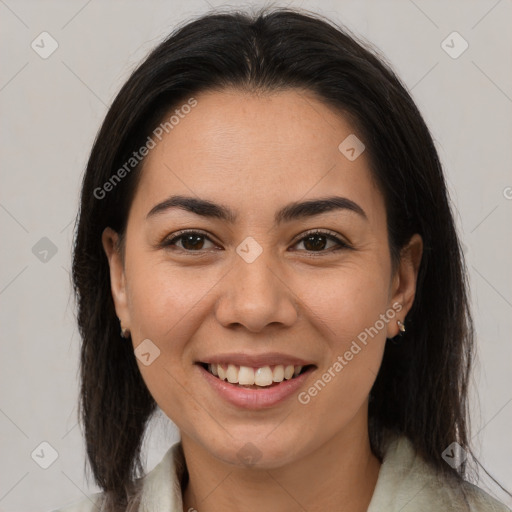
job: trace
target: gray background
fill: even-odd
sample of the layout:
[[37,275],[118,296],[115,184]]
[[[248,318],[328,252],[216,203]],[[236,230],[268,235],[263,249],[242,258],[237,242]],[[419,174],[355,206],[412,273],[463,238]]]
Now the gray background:
[[[69,271],[73,224],[82,174],[93,139],[112,99],[138,61],[179,23],[220,4],[212,0],[159,2],[77,1],[48,2],[0,0],[2,65],[0,79],[1,128],[0,251],[0,325],[1,341],[0,406],[0,509],[14,511],[49,510],[81,498],[84,493],[98,490],[84,475],[84,452],[81,432],[77,424],[77,368],[79,340],[75,326]],[[467,253],[479,356],[472,383],[473,443],[481,461],[508,489],[512,489],[511,447],[512,405],[511,346],[510,342],[512,295],[510,218],[512,206],[511,146],[512,136],[511,1],[338,1],[277,3],[310,9],[342,23],[377,46],[407,85],[433,133],[446,173],[458,225]],[[153,468],[177,437],[176,429],[161,412],[146,439],[147,469]],[[468,49],[457,58],[450,57],[440,44],[455,30],[469,43]],[[30,45],[46,30],[60,45],[53,54],[44,60]],[[46,440],[59,457],[45,470],[30,456],[36,448],[39,463],[50,462],[51,449],[38,448]],[[498,489],[485,479],[479,484],[508,504],[512,504]],[[461,48],[460,41],[454,41],[452,52]]]

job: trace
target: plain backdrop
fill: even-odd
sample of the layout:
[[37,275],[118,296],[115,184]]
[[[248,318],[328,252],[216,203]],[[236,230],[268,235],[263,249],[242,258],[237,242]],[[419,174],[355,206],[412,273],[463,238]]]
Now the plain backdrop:
[[[180,23],[221,5],[244,7],[243,1],[224,4],[212,1],[28,1],[0,0],[1,32],[0,103],[1,107],[0,272],[1,349],[0,398],[0,510],[21,512],[51,510],[99,489],[86,479],[83,437],[77,422],[79,338],[75,326],[74,305],[70,284],[71,244],[81,178],[93,139],[113,98],[137,63]],[[478,357],[472,384],[472,435],[475,449],[485,467],[512,491],[512,385],[510,332],[512,327],[512,242],[510,227],[512,204],[511,148],[512,134],[511,0],[471,1],[330,1],[281,2],[273,5],[304,7],[339,22],[378,47],[406,84],[432,132],[444,166],[458,226],[466,251],[478,345]],[[145,441],[147,470],[153,468],[179,434],[162,412],[153,423]],[[480,485],[510,506],[512,501],[485,478]],[[50,466],[45,470],[36,456],[42,449]],[[42,58],[41,54],[58,44],[52,55]]]

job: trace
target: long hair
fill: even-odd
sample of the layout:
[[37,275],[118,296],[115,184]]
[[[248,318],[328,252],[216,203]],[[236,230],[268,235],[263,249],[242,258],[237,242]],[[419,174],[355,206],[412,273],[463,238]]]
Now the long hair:
[[440,471],[465,478],[466,463],[453,470],[442,458],[442,451],[454,441],[469,451],[467,392],[473,349],[473,327],[469,308],[467,275],[442,169],[430,132],[407,90],[378,51],[342,27],[318,15],[294,9],[265,9],[255,14],[238,11],[210,13],[182,25],[152,51],[127,80],[110,107],[92,148],[82,186],[80,209],[76,226],[72,272],[78,311],[78,324],[82,339],[81,358],[80,420],[83,425],[88,459],[96,481],[108,497],[110,510],[125,508],[132,483],[142,474],[141,446],[147,424],[157,406],[140,375],[131,344],[121,339],[110,287],[108,262],[101,243],[101,233],[107,225],[123,235],[141,167],[139,162],[117,182],[111,180],[171,110],[203,91],[232,87],[249,92],[270,92],[296,88],[312,92],[326,105],[348,117],[364,141],[372,174],[385,200],[389,246],[394,270],[399,263],[400,251],[415,232],[423,237],[424,251],[419,270],[415,301],[406,319],[407,331],[398,340],[387,342],[381,367],[369,397],[369,436],[373,452],[380,456],[385,429],[408,437],[418,452]]

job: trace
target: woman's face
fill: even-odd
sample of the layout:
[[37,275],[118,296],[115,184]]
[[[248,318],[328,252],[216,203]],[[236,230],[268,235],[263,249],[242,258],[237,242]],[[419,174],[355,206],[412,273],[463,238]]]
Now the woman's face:
[[[421,255],[421,239],[416,236],[398,271],[392,275],[383,197],[371,179],[367,154],[355,140],[352,126],[308,92],[291,90],[258,96],[234,90],[197,94],[197,105],[175,125],[148,154],[130,211],[126,232],[124,265],[114,246],[115,233],[107,228],[102,239],[110,264],[113,297],[122,326],[129,329],[143,379],[161,409],[177,424],[183,437],[221,460],[238,464],[249,459],[263,467],[277,467],[316,450],[338,434],[367,435],[367,399],[379,369],[386,340],[398,334],[397,320],[403,321],[413,301],[417,269]],[[255,378],[260,385],[249,389],[211,375],[200,363],[222,363],[230,380]],[[204,200],[213,204],[195,209],[165,205],[174,196],[188,197],[198,205]],[[308,371],[295,378],[283,380],[281,367],[303,365]],[[298,205],[338,197],[336,207]],[[196,233],[175,239],[181,229]],[[269,386],[269,379],[283,382]]]

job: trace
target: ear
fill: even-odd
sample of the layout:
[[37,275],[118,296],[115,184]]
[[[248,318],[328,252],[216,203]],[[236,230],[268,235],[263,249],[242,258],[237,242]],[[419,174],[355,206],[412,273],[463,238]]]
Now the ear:
[[111,290],[117,316],[120,320],[123,328],[130,328],[130,319],[127,296],[125,272],[124,271],[124,265],[119,247],[119,234],[108,226],[102,233],[102,243],[109,263],[110,273]]
[[[391,297],[389,306],[392,307],[395,303],[396,320],[400,320],[404,325],[406,316],[411,308],[414,301],[418,274],[423,252],[423,241],[420,235],[416,233],[411,238],[406,246],[400,251],[400,262],[393,278],[390,294]],[[392,338],[399,333],[399,328],[397,322],[388,322],[387,337]]]

